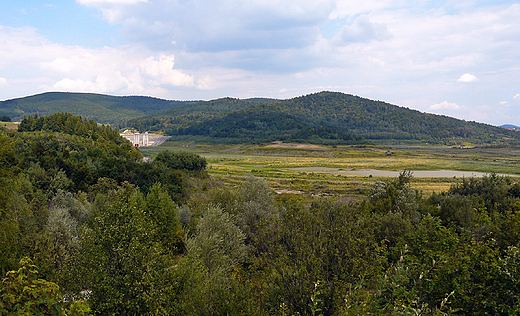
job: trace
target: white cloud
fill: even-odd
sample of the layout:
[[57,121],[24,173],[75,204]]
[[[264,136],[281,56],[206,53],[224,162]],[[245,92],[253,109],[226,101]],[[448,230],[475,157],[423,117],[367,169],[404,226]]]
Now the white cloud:
[[179,70],[173,68],[174,64],[174,55],[164,55],[164,54],[160,56],[159,60],[157,60],[153,57],[150,57],[140,63],[140,68],[143,69],[146,74],[151,77],[155,84],[161,85],[182,86],[194,86],[193,80],[194,81],[193,77],[183,73]]
[[341,30],[336,40],[338,44],[348,44],[352,42],[360,42],[381,41],[389,39],[393,36],[391,34],[387,29],[386,25],[382,23],[371,22],[367,15],[361,15],[356,19],[352,25],[345,25]]
[[50,42],[38,34],[31,28],[9,28],[0,26],[0,42],[6,45],[0,45],[0,73],[10,73],[9,83],[5,78],[0,78],[0,88],[9,85],[10,89],[1,91],[3,97],[14,97],[51,90],[81,91],[117,94],[147,94],[168,93],[169,90],[190,87],[195,88],[194,77],[174,66],[174,54],[164,54],[152,52],[142,47],[128,46],[111,48],[105,47],[94,49],[89,49],[76,46],[64,46]]
[[198,80],[197,84],[197,88],[201,90],[212,90],[216,88],[217,86],[217,84],[214,79],[210,76],[206,76]]
[[145,58],[131,54],[133,51],[126,52],[120,49],[103,48],[96,50],[80,50],[80,52],[73,52],[67,57],[60,57],[50,62],[40,62],[41,69],[58,75],[62,74],[68,76],[52,86],[57,89],[74,90],[80,91],[117,92],[135,91],[142,92],[157,86],[180,87],[193,86],[194,78],[174,68],[174,56],[161,54],[157,59],[153,56]]
[[[73,70],[83,63],[81,62],[88,60],[89,57],[91,57],[91,53],[87,55],[79,56],[72,56],[69,58],[59,57],[50,62],[41,62],[40,64],[42,69],[49,70],[56,72],[63,73],[67,73]],[[85,63],[84,65],[88,67]]]
[[[146,46],[151,50],[178,54],[185,53],[193,68],[204,67],[223,67],[268,72],[292,73],[318,67],[339,67],[350,73],[364,70],[367,66],[384,67],[388,72],[378,74],[393,79],[397,75],[415,77],[417,70],[428,71],[424,77],[434,74],[447,74],[454,76],[458,73],[485,66],[496,70],[502,58],[492,59],[491,55],[514,56],[519,45],[510,39],[519,34],[520,24],[515,18],[520,18],[519,5],[503,6],[489,6],[479,9],[468,5],[462,10],[454,6],[455,12],[446,13],[445,4],[437,7],[426,1],[412,3],[400,0],[302,0],[297,2],[289,0],[253,0],[249,1],[229,0],[214,1],[202,0],[185,0],[181,1],[155,0],[133,6],[103,2],[92,4],[99,9],[108,22],[122,26],[121,31],[130,42]],[[325,24],[335,24],[334,28],[325,38],[321,31]],[[509,34],[505,39],[497,34]]]
[[457,110],[461,108],[460,106],[455,103],[451,103],[446,101],[443,101],[443,102],[436,104],[431,105],[429,108],[431,110],[449,109],[453,109]]
[[107,49],[93,52],[88,51],[81,55],[73,55],[67,58],[58,58],[50,62],[41,62],[41,69],[48,71],[54,77],[67,76],[52,85],[53,89],[72,91],[133,94],[138,93],[145,93],[161,86],[172,88],[177,87],[189,87],[194,85],[194,78],[177,69],[173,69],[173,56],[163,55],[156,59],[155,57],[141,58],[127,54],[122,51],[114,49]]
[[110,93],[110,92],[123,90],[131,84],[128,79],[123,76],[120,72],[116,72],[113,76],[108,77],[104,76],[99,76],[95,78],[95,80],[91,81],[80,79],[74,79],[66,78],[59,81],[54,84],[53,88],[63,91],[88,92]]
[[466,73],[465,73],[456,81],[459,82],[469,83],[478,81],[478,78],[476,76]]
[[520,99],[520,94],[518,94],[514,96],[513,99]]
[[0,87],[8,87],[9,85],[6,78],[0,77]]

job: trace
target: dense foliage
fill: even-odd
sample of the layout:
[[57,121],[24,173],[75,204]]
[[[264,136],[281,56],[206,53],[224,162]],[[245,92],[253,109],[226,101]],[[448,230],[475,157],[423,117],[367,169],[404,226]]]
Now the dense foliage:
[[190,125],[191,124],[203,122],[211,119],[220,118],[229,113],[251,107],[260,103],[268,103],[276,101],[271,99],[253,99],[243,100],[231,98],[222,98],[209,101],[202,101],[184,104],[158,114],[137,118],[121,124],[121,127],[129,126],[143,132],[148,131],[163,131],[169,134],[176,130]]
[[[77,316],[89,314],[91,310],[86,302],[79,300],[74,300],[70,304],[66,304],[57,284],[38,278],[38,272],[37,267],[33,264],[31,259],[26,257],[20,260],[20,268],[16,271],[10,271],[1,282],[0,293],[0,314],[5,315],[72,315]],[[70,305],[69,308],[64,308],[64,305]]]
[[119,132],[107,125],[98,125],[93,119],[84,119],[80,116],[75,116],[70,113],[58,113],[47,116],[39,116],[36,114],[32,116],[25,116],[18,127],[18,132],[31,132],[38,131],[59,132],[71,135],[75,135],[89,138],[96,141],[101,137],[101,141],[110,141],[119,144],[124,142],[119,136]]
[[[144,162],[141,152],[120,136],[115,129],[65,113],[60,113],[45,117],[29,116],[20,123],[20,131],[0,130],[0,229],[0,272],[4,274],[15,267],[20,259],[26,255],[33,257],[50,256],[43,266],[38,260],[43,273],[58,274],[68,253],[78,245],[79,227],[85,223],[96,197],[125,183],[135,186],[140,194],[157,194],[155,186],[161,183],[160,190],[172,201],[179,203],[188,198],[188,177],[205,177],[205,162],[200,156],[165,152],[161,154],[165,161]],[[176,161],[175,166],[167,162]]]
[[[374,183],[363,200],[345,203],[330,198],[275,194],[263,179],[248,176],[237,188],[220,186],[205,174],[206,161],[197,155],[162,151],[153,162],[141,162],[141,153],[127,142],[109,139],[101,131],[111,132],[104,126],[88,128],[90,122],[65,114],[49,116],[38,131],[0,131],[0,271],[5,277],[0,286],[0,310],[2,314],[141,315],[504,315],[519,314],[520,307],[520,183],[513,179],[494,175],[463,180],[445,192],[426,197],[411,187],[412,174],[404,171],[398,178]],[[75,120],[78,132],[45,130],[42,126],[67,126],[67,120]],[[40,125],[38,116],[22,122],[26,126]],[[92,133],[82,133],[81,123]],[[94,130],[98,135],[96,141],[91,137]]]
[[185,128],[179,128],[176,130],[170,129],[166,132],[173,135],[189,135],[204,136],[218,139],[224,142],[253,143],[271,142],[276,140],[342,144],[359,143],[361,139],[350,134],[346,128],[333,127],[321,125],[316,125],[295,115],[276,111],[272,111],[270,105],[260,105],[260,106],[240,111],[236,111],[223,117],[210,120],[195,124]]

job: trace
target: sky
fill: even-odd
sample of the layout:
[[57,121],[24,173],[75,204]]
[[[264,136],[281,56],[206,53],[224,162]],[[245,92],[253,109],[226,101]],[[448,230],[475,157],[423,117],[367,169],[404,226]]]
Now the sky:
[[142,95],[174,100],[205,100],[227,97],[243,98],[262,97],[286,99],[326,90],[342,92],[427,112],[496,125],[509,124],[520,125],[520,2],[501,0],[449,0],[445,1],[407,0],[75,0],[0,0],[0,101],[50,91],[89,92],[116,95]]

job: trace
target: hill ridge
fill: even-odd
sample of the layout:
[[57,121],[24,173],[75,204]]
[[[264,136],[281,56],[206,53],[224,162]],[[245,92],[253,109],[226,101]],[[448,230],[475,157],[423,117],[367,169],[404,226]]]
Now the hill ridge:
[[446,116],[437,115],[352,95],[339,92],[323,91],[289,99],[255,105],[226,113],[218,117],[210,117],[177,125],[174,118],[162,118],[162,123],[167,122],[172,123],[163,130],[170,135],[177,137],[185,137],[189,136],[209,138],[215,141],[256,142],[265,142],[277,140],[304,141],[323,143],[343,143],[353,141],[358,142],[359,138],[375,141],[387,140],[432,142],[449,144],[454,141],[470,140],[478,144],[485,143],[489,144],[518,143],[520,134],[487,124],[462,120]]
[[37,114],[40,115],[50,115],[55,113],[66,112],[92,119],[99,123],[110,124],[116,124],[131,119],[150,114],[155,114],[185,103],[195,102],[193,101],[178,101],[162,99],[150,96],[139,96],[135,95],[127,96],[117,96],[95,93],[73,92],[61,92],[51,91],[24,97],[10,99],[0,102],[0,116],[9,116],[13,120],[19,121],[25,116]]
[[144,131],[160,131],[181,139],[210,140],[216,142],[262,142],[278,140],[323,143],[339,143],[358,142],[362,139],[370,141],[394,140],[399,141],[415,141],[450,144],[465,141],[495,145],[512,144],[520,144],[520,134],[516,131],[477,122],[461,120],[449,116],[426,113],[381,101],[377,101],[355,95],[332,91],[322,91],[287,99],[254,98],[244,99],[226,97],[210,100],[177,101],[148,96],[114,96],[102,94],[75,92],[47,92],[26,97],[12,99],[0,102],[0,116],[8,116],[16,120],[35,113],[46,115],[61,112],[68,112],[103,123],[115,125],[119,127],[131,127]]

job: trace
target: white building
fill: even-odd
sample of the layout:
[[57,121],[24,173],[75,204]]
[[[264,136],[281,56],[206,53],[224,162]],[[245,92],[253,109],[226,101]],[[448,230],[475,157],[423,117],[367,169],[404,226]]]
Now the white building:
[[128,140],[134,144],[134,146],[142,146],[147,147],[145,146],[150,146],[154,143],[149,141],[149,133],[147,132],[141,135],[139,132],[134,132],[130,130],[126,130],[122,133],[120,133],[120,136]]

